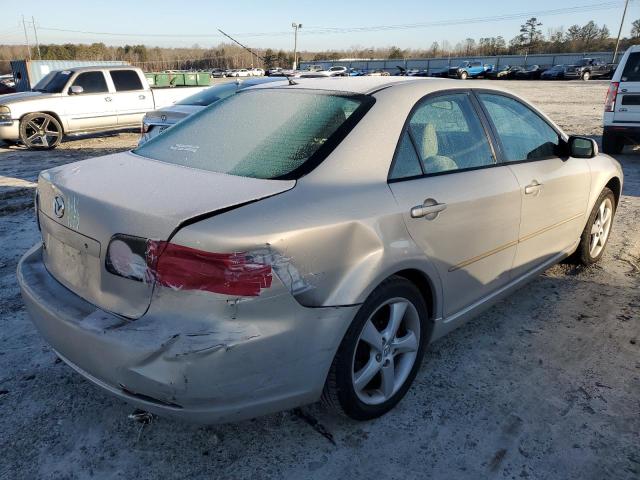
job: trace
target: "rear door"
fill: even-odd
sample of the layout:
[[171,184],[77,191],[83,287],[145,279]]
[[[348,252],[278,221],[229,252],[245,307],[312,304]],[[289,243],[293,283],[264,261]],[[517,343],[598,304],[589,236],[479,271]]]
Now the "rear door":
[[[117,115],[111,94],[103,71],[82,72],[78,73],[71,83],[64,99],[64,106],[68,122],[67,130],[72,132],[93,130],[112,127],[117,125]],[[84,92],[77,94],[70,94],[70,86],[81,86]]]
[[614,109],[614,123],[633,123],[640,124],[640,52],[633,52],[629,54],[620,78],[620,83]]
[[406,225],[413,239],[437,268],[443,288],[443,313],[445,317],[451,317],[507,283],[515,254],[520,220],[520,201],[519,186],[509,167],[497,164],[485,127],[480,119],[475,98],[467,91],[427,96],[415,107],[399,142],[390,174],[389,186],[402,211]]
[[145,84],[136,70],[128,69],[112,70],[109,73],[115,90],[114,99],[118,117],[118,126],[122,127],[126,126],[139,127],[141,123],[142,118],[146,112],[154,109],[154,103],[152,94],[150,90],[145,88]]
[[528,106],[517,99],[497,92],[480,92],[478,95],[492,124],[499,142],[502,158],[516,177],[520,186],[522,210],[520,231],[513,275],[523,274],[577,243],[585,224],[585,216],[590,190],[590,171],[588,163],[584,159],[560,158],[557,153],[562,140],[558,132],[544,119]]

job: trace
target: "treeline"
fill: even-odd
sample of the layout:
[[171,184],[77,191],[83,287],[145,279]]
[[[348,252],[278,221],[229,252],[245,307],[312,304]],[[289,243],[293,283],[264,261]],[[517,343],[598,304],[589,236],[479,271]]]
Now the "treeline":
[[[584,25],[573,25],[566,29],[562,27],[548,29],[546,34],[543,33],[543,23],[533,16],[521,25],[520,34],[508,41],[501,36],[466,39],[453,45],[449,41],[434,42],[429,49],[402,49],[395,46],[384,48],[368,48],[356,46],[346,50],[314,52],[310,60],[336,60],[342,58],[385,59],[426,58],[458,56],[480,56],[513,55],[544,53],[577,53],[593,51],[614,51],[616,39],[611,37],[611,32],[606,25],[599,26],[595,21],[590,21]],[[633,22],[630,37],[621,39],[619,50],[623,51],[630,45],[640,43],[640,19]]]
[[[344,58],[379,59],[391,59],[460,56],[486,56],[515,54],[556,53],[598,51],[614,51],[615,42],[608,27],[591,21],[583,25],[573,25],[568,28],[550,28],[543,34],[543,23],[533,16],[522,24],[518,35],[507,42],[502,36],[474,39],[470,37],[452,46],[448,41],[434,42],[429,49],[402,49],[394,46],[383,48],[369,48],[357,46],[341,50],[303,51],[298,54],[299,60],[332,60]],[[221,43],[215,47],[204,48],[196,44],[189,48],[165,48],[140,45],[108,46],[103,43],[81,44],[41,44],[38,49],[31,45],[31,57],[35,59],[76,60],[125,60],[148,71],[172,69],[194,69],[258,67],[269,68],[276,66],[289,67],[293,64],[293,54],[289,51],[268,49],[255,49],[255,55],[234,44]],[[0,45],[0,73],[10,72],[9,60],[29,58],[26,46]],[[640,19],[633,22],[630,37],[621,40],[621,51],[633,44],[640,43]]]

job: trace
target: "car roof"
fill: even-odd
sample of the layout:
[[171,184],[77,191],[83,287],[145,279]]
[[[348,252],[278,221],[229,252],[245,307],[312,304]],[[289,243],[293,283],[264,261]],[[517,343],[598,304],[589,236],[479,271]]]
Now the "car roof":
[[[296,77],[291,79],[296,84],[285,87],[293,89],[309,89],[350,93],[357,94],[370,94],[381,89],[389,87],[401,83],[418,81],[418,79],[411,77],[390,76],[384,77],[365,76],[363,77],[305,77],[300,78]],[[431,79],[422,79],[428,81],[434,81]],[[270,84],[263,87],[266,88],[270,87]],[[455,82],[455,80],[450,81]]]

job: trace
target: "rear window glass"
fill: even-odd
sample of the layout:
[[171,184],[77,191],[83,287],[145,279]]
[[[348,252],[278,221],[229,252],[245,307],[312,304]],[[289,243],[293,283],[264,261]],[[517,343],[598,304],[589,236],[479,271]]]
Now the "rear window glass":
[[178,105],[184,105],[207,106],[217,101],[234,94],[238,89],[238,85],[234,82],[230,82],[219,86],[209,88],[188,97],[176,103]]
[[110,72],[116,91],[123,91],[142,90],[143,88],[141,81],[136,71],[130,70],[115,70]]
[[184,166],[233,175],[265,179],[288,178],[297,178],[327,155],[339,140],[374,101],[372,97],[347,95],[315,91],[274,89],[254,90],[249,89],[215,103],[198,113],[186,119],[133,152],[141,156]]
[[630,54],[625,65],[621,78],[622,82],[628,81],[632,82],[640,81],[640,52]]

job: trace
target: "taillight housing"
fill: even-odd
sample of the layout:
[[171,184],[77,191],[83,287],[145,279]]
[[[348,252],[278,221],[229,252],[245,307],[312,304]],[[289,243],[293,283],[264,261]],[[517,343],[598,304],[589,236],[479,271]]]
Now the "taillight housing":
[[604,112],[613,112],[615,108],[615,105],[619,87],[619,82],[611,82],[611,83],[607,92],[605,103],[605,107]]
[[115,235],[110,241],[107,251],[105,263],[106,270],[115,275],[137,281],[169,287],[176,290],[197,290],[235,296],[257,296],[264,289],[272,286],[272,266],[261,257],[242,252],[226,253],[214,253],[162,241],[158,241],[125,235]]

